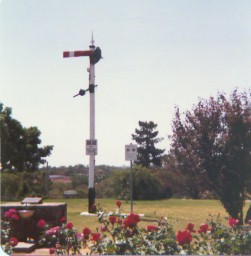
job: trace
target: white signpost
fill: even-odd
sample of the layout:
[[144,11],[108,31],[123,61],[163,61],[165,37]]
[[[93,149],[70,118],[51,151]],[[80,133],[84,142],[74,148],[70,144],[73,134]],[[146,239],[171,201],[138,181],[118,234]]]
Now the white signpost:
[[125,145],[125,159],[126,161],[130,161],[130,193],[131,209],[131,213],[133,213],[133,184],[132,167],[132,161],[138,160],[137,159],[137,145],[133,144],[129,144],[131,145]]

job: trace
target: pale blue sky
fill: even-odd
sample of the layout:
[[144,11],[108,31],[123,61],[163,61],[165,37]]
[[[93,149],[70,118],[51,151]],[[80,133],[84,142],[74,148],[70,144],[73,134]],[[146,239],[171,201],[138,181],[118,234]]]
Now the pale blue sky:
[[0,101],[13,109],[13,117],[19,120],[25,127],[36,126],[41,130],[43,145],[54,145],[54,150],[48,161],[53,166],[83,164],[88,165],[89,160],[85,153],[85,140],[89,138],[89,95],[73,98],[80,88],[84,89],[88,87],[88,58],[75,58],[63,59],[62,55],[64,50],[88,50],[93,30],[95,45],[100,47],[104,58],[96,66],[96,136],[99,146],[95,164],[128,165],[124,158],[124,145],[131,143],[131,135],[138,126],[138,121],[153,121],[158,124],[159,135],[165,138],[159,147],[168,148],[169,142],[167,137],[171,132],[171,124],[175,103],[184,111],[197,102],[199,97],[205,98],[216,95],[217,91],[231,92],[235,87],[244,88],[251,88],[251,0],[246,0],[139,0],[133,1],[105,0],[2,0],[0,6],[0,38],[1,42],[0,59],[1,81]]

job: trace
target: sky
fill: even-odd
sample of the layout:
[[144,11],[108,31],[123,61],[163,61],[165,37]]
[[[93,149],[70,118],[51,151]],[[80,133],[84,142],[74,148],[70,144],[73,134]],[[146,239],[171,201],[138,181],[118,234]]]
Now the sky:
[[129,162],[125,161],[125,145],[133,143],[131,134],[138,128],[138,121],[153,121],[158,125],[159,137],[165,138],[157,146],[168,151],[169,145],[168,135],[172,134],[172,121],[176,104],[183,112],[188,110],[202,98],[208,98],[220,92],[230,93],[237,87],[241,89],[251,88],[251,0],[245,0],[130,0],[91,0],[0,0],[0,100],[4,105],[12,108],[12,116],[22,123],[24,127],[36,126],[41,132],[42,145],[54,145],[51,156],[47,158],[49,166],[64,166],[80,164],[88,165],[89,157],[85,155],[85,140],[89,138],[89,94],[73,98],[80,89],[88,89],[88,75],[89,59],[85,57],[63,59],[63,51],[88,50],[93,32],[95,45],[101,48],[103,58],[95,66],[95,82],[98,86],[95,93],[96,123],[96,138],[98,142],[98,154],[96,158],[96,165],[128,166]]

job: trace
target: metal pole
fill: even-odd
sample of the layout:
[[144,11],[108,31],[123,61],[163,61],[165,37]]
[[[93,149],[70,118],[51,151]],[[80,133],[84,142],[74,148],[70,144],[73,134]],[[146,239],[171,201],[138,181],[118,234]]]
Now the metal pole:
[[[89,82],[90,102],[90,140],[93,141],[95,140],[95,89],[95,65],[90,62],[89,77]],[[96,209],[94,209],[95,203],[95,198],[96,194],[94,184],[94,180],[95,160],[95,152],[91,152],[89,156],[89,168],[88,189],[89,208],[89,212],[95,212]],[[92,45],[90,45],[90,50],[95,50],[94,42],[92,38]]]
[[131,208],[131,213],[133,213],[133,183],[132,168],[132,161],[130,161],[130,194]]

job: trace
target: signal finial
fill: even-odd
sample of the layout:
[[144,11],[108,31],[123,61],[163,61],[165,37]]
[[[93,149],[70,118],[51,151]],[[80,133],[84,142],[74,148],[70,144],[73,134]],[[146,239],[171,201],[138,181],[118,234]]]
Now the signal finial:
[[88,47],[95,49],[94,43],[93,32],[92,30],[92,37],[90,43],[92,44]]

